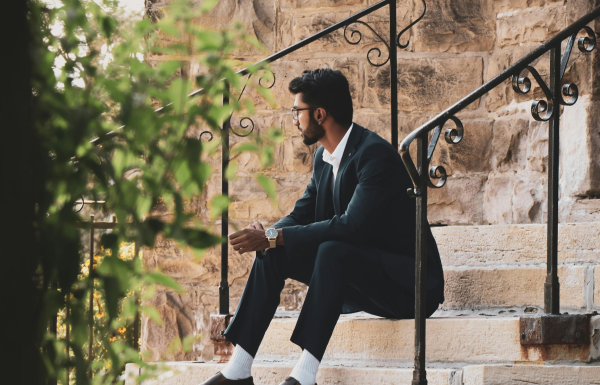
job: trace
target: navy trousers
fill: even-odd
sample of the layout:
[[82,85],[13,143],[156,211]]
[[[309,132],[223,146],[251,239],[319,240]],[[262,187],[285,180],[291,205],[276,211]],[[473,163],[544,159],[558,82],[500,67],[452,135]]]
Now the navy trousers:
[[[315,254],[305,254],[292,258],[288,257],[284,246],[269,250],[263,258],[255,258],[243,295],[233,318],[225,333],[226,338],[235,345],[239,344],[247,352],[254,357],[280,302],[280,294],[288,277],[310,286],[292,337],[291,341],[309,352],[320,361],[323,356],[340,314],[362,311],[378,316],[396,319],[414,319],[414,290],[409,290],[405,284],[387,274],[385,266],[381,261],[385,258],[406,258],[408,263],[404,266],[414,266],[414,259],[368,247],[361,247],[338,241],[328,241],[321,244]],[[431,315],[437,308],[443,295],[443,284],[427,289],[427,316]],[[414,267],[401,274],[414,283]]]

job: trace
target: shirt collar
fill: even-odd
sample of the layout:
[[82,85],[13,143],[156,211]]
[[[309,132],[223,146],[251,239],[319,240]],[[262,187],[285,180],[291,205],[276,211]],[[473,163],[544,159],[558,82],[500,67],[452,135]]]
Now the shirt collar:
[[330,153],[324,148],[323,155],[323,159],[324,161],[333,165],[333,162],[337,163],[338,166],[341,161],[346,145],[351,131],[353,127],[353,122],[342,139],[337,146],[333,152],[334,153]]

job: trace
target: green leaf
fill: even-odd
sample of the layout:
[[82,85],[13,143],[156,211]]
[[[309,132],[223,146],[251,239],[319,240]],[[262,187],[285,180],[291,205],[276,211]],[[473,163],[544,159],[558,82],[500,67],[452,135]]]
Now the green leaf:
[[178,61],[168,61],[163,63],[159,66],[159,70],[163,75],[167,76],[171,76],[181,67],[181,63]]
[[172,278],[160,272],[147,273],[146,280],[147,283],[154,283],[159,284],[176,291],[179,293],[185,293],[184,289],[180,286],[178,282]]
[[223,195],[219,195],[214,197],[211,202],[211,207],[210,214],[211,220],[215,219],[223,213],[228,207],[231,202],[229,198],[228,197]]
[[261,167],[263,168],[267,168],[271,166],[274,162],[274,148],[271,146],[264,146],[261,148],[260,155]]
[[237,176],[238,166],[238,162],[236,161],[231,161],[228,165],[225,172],[225,178],[230,181],[236,180]]
[[280,144],[284,142],[285,138],[285,135],[283,130],[272,127],[267,131],[267,136],[272,142],[276,144]]
[[266,192],[272,203],[277,208],[277,190],[275,182],[271,179],[261,174],[257,174],[256,179],[262,189]]
[[176,114],[180,114],[183,112],[188,101],[188,95],[191,89],[191,83],[178,77],[171,85],[169,89],[169,95],[170,99],[173,104],[172,107]]
[[153,321],[158,325],[163,325],[163,321],[158,312],[156,308],[149,306],[140,306],[140,310],[144,313]]
[[180,32],[173,19],[169,18],[164,18],[166,19],[161,19],[158,23],[158,27],[162,32],[166,34],[174,37],[178,37],[180,36]]
[[259,147],[254,143],[243,143],[233,148],[231,151],[232,154],[240,153],[245,152],[251,152],[258,153],[259,151]]
[[220,0],[204,0],[200,5],[200,11],[204,13],[211,11],[216,5],[219,1]]
[[271,90],[272,89],[264,88],[260,86],[256,88],[257,92],[268,102],[272,109],[277,109],[277,104],[275,100],[274,96]]

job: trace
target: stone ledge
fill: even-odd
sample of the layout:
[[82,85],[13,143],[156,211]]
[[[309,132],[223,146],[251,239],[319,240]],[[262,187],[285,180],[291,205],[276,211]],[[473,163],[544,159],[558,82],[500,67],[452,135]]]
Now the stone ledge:
[[[436,318],[427,320],[427,362],[466,363],[504,363],[562,361],[581,361],[586,362],[598,356],[598,350],[590,351],[590,347],[574,346],[522,347],[520,341],[518,317],[479,318],[462,317],[458,318]],[[409,360],[414,358],[414,320],[394,320],[379,318],[341,318],[338,322],[325,354],[324,360],[348,359],[361,360]],[[299,355],[301,349],[289,341],[296,322],[295,317],[286,319],[275,319],[268,330],[256,357]],[[592,322],[600,323],[600,316],[595,316]]]
[[[525,224],[523,225],[465,226],[452,226],[431,228],[438,245],[444,267],[455,266],[481,266],[499,264],[546,264],[546,224]],[[600,223],[596,222],[586,223],[559,224],[558,254],[559,263],[600,263]]]
[[[413,368],[375,367],[371,366],[367,363],[359,363],[359,367],[347,367],[348,363],[341,363],[335,366],[325,363],[320,366],[317,377],[317,383],[324,385],[342,384],[347,385],[370,384],[409,384],[412,378]],[[196,385],[202,382],[222,369],[225,364],[184,362],[171,362],[166,364],[173,372],[164,372],[159,380],[147,380],[142,383],[145,385]],[[296,360],[285,360],[287,361],[255,362],[252,369],[252,374],[256,384],[267,385],[277,385],[287,377],[295,364]],[[435,369],[428,369],[428,384],[433,385],[463,385],[460,381],[460,369]],[[136,384],[135,379],[139,374],[139,368],[134,364],[127,364],[126,373],[130,375],[126,381],[126,385]]]
[[[509,267],[455,268],[444,268],[446,301],[440,306],[444,309],[461,308],[482,308],[520,306],[544,306],[544,285],[546,274],[546,266],[530,267],[508,266]],[[558,273],[560,285],[561,308],[582,308],[586,307],[585,298],[585,266],[559,266]]]
[[589,385],[596,384],[600,384],[600,366],[565,366],[511,365],[486,365],[484,366],[471,366],[463,368],[463,377],[464,385],[512,385],[535,384]]

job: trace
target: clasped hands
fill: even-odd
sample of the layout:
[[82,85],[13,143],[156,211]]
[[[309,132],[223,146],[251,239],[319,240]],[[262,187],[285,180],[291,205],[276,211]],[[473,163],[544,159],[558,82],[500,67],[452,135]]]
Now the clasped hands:
[[[229,242],[233,249],[239,252],[240,254],[248,252],[261,251],[267,249],[270,245],[268,240],[265,235],[265,230],[261,223],[255,222],[246,228],[228,235]],[[280,228],[278,231],[277,245],[282,244],[282,234]]]

